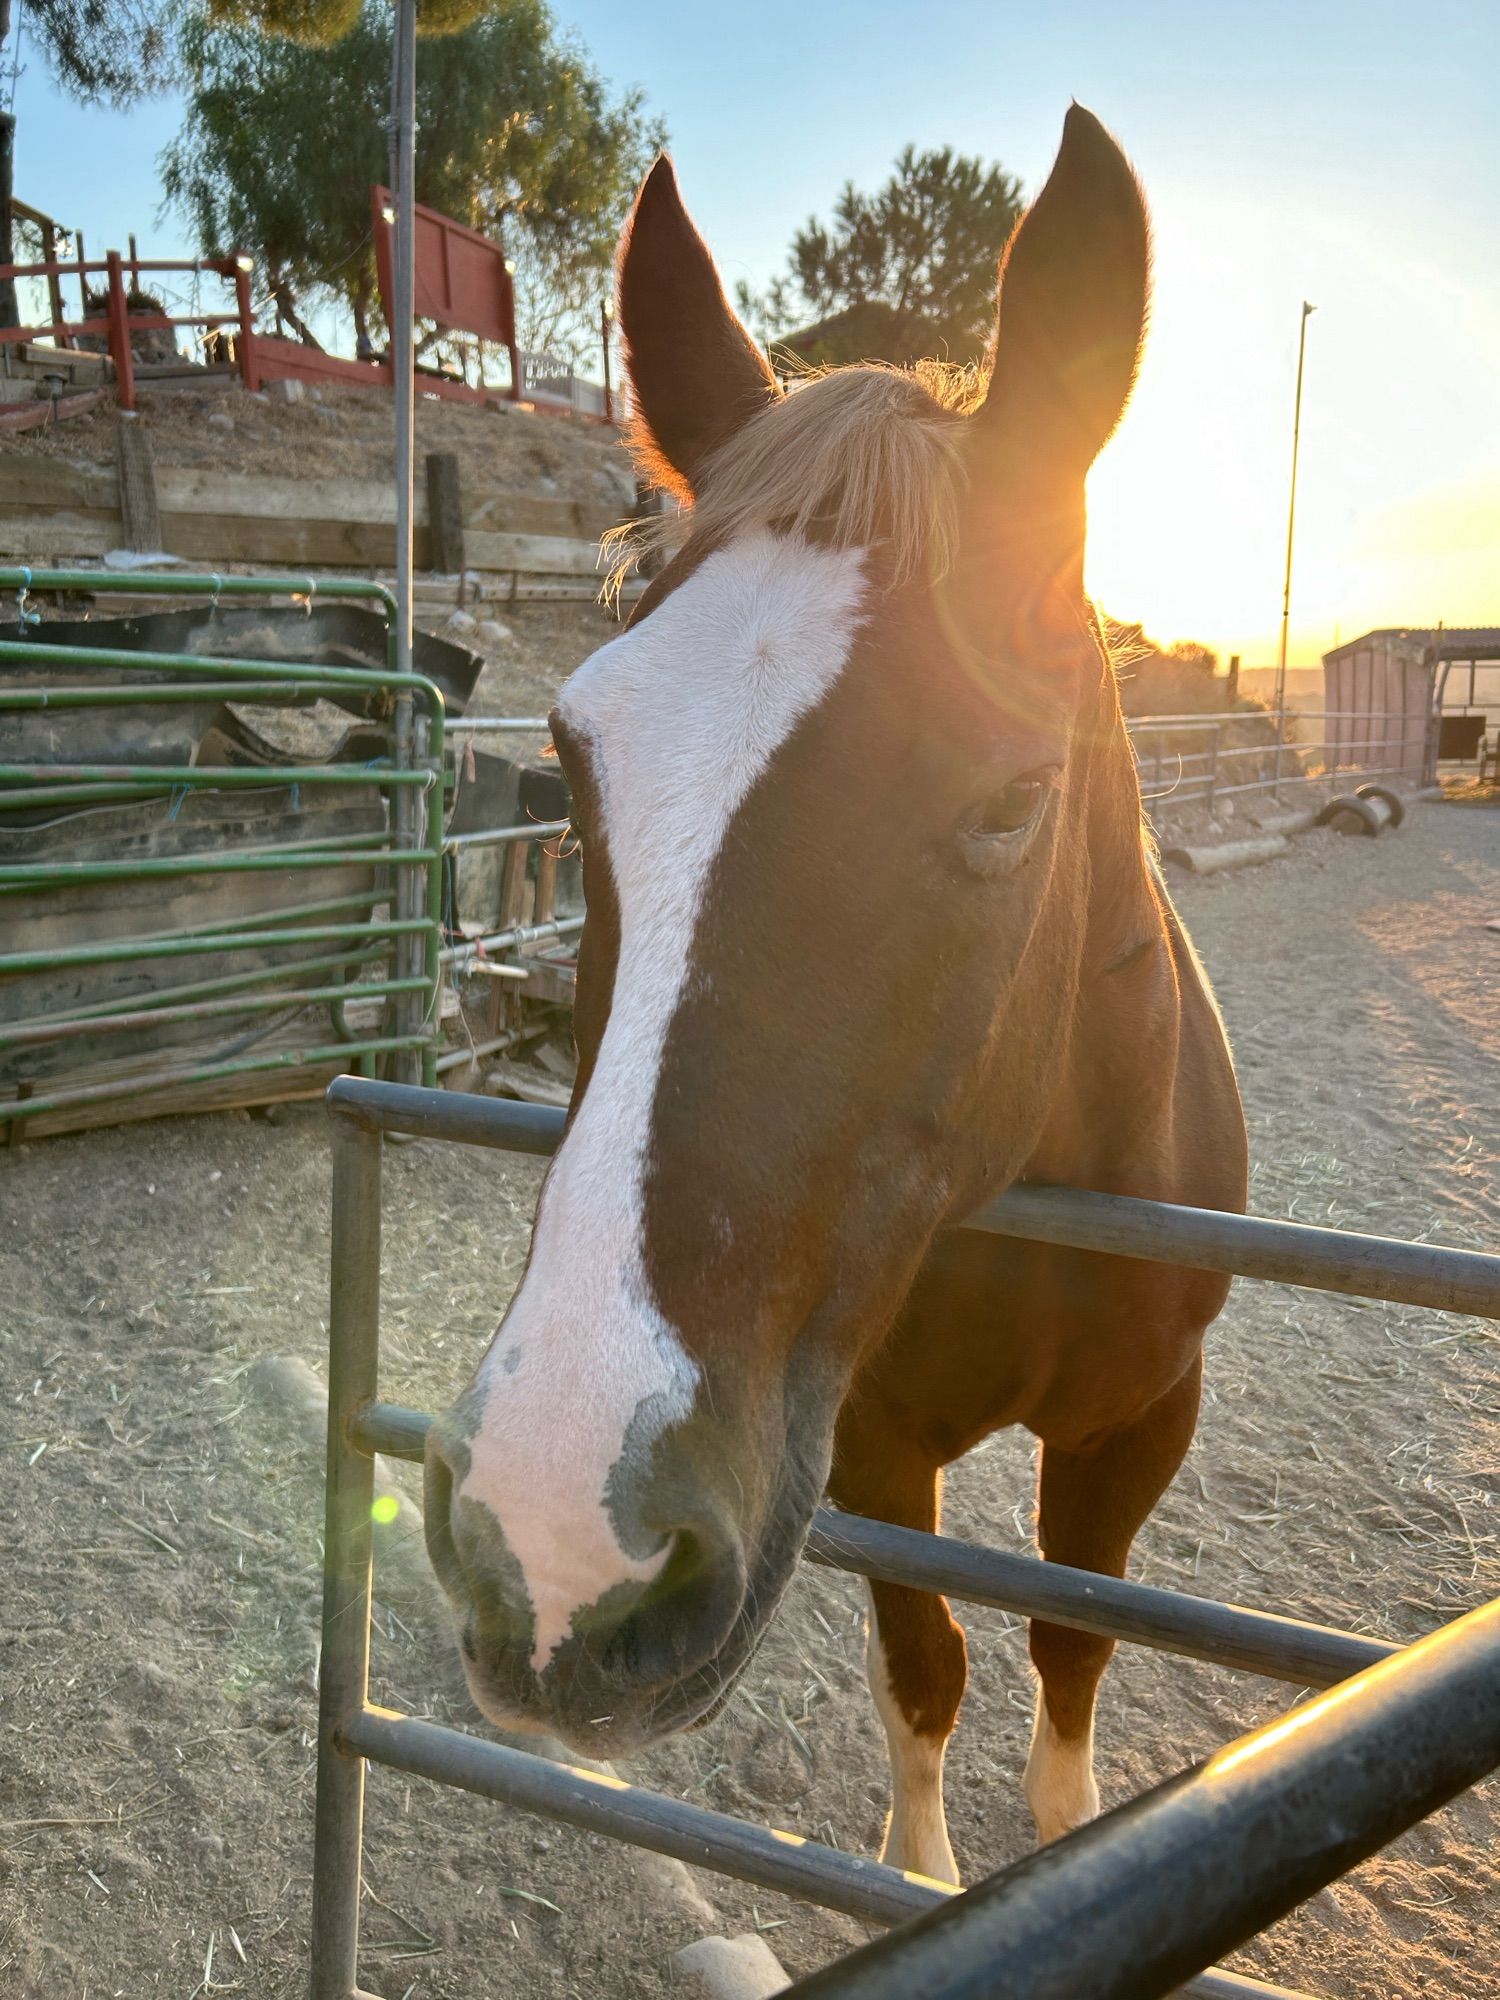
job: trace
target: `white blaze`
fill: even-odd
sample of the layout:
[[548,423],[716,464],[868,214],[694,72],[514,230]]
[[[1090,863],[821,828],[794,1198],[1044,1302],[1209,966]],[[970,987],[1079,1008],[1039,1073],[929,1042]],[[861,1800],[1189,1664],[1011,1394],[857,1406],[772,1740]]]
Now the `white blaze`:
[[533,1667],[540,1672],[568,1634],[575,1613],[621,1582],[650,1580],[666,1562],[670,1546],[636,1557],[620,1548],[606,1504],[606,1486],[643,1402],[654,1400],[632,1443],[640,1448],[691,1409],[699,1371],[652,1301],[642,1261],[643,1187],[652,1108],[668,1029],[679,1004],[704,891],[731,820],[781,744],[832,688],[848,656],[862,600],[862,555],[762,533],[713,554],[647,618],[593,655],[566,684],[560,706],[565,725],[589,747],[619,903],[620,948],[610,1017],[583,1105],[544,1186],[526,1278],[479,1371],[482,1411],[459,1494],[491,1509],[525,1577],[536,1619]]

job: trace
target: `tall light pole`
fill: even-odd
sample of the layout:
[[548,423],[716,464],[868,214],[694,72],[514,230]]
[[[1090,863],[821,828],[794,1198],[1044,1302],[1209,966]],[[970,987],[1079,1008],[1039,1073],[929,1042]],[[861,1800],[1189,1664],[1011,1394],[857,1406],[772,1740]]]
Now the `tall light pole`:
[[613,423],[615,415],[611,365],[611,343],[614,306],[612,299],[607,295],[601,303],[600,315],[603,373],[603,387],[604,415],[606,422]]
[[[395,433],[396,545],[395,549],[396,669],[405,676],[412,672],[414,464],[414,248],[416,0],[398,0],[395,10],[393,115],[395,217],[394,221],[391,347]],[[402,688],[393,707],[398,764],[409,770],[427,746],[419,741],[411,688]],[[418,815],[423,810],[408,786],[397,788],[392,804],[396,848],[420,846]],[[407,920],[419,916],[415,872],[409,866],[396,872],[396,915]],[[421,948],[414,933],[397,944],[397,971],[421,974]],[[413,1033],[421,1028],[419,996],[405,995],[398,1001],[400,1033]],[[419,1052],[402,1050],[395,1065],[398,1081],[419,1083],[423,1066]],[[432,837],[441,835],[441,805],[432,807],[438,822]]]
[[1284,715],[1290,597],[1291,586],[1300,422],[1304,372],[1307,321],[1316,308],[1305,300],[1302,304],[1294,414],[1291,475],[1282,617],[1275,687],[1275,706],[1278,716]]

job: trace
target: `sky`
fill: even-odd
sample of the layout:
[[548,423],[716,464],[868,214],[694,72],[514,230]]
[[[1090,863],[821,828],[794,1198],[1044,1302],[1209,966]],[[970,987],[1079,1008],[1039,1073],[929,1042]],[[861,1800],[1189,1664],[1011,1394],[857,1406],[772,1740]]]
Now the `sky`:
[[[1312,666],[1327,647],[1378,625],[1500,623],[1500,127],[1492,113],[1500,66],[1500,0],[1136,0],[1035,0],[1024,9],[995,0],[823,0],[815,9],[773,10],[641,0],[554,0],[554,12],[617,87],[639,85],[667,127],[683,191],[726,277],[760,288],[783,267],[792,231],[831,204],[844,182],[878,186],[903,144],[949,145],[1003,164],[1034,194],[1046,176],[1070,98],[1088,104],[1120,138],[1143,180],[1154,217],[1155,283],[1152,326],[1136,398],[1090,481],[1089,586],[1111,616],[1141,621],[1158,640],[1199,639],[1253,667],[1274,661],[1280,617],[1298,332],[1304,298],[1317,306],[1308,328],[1289,662]],[[68,105],[31,60],[17,87],[17,194],[85,231],[92,252],[137,232],[144,253],[191,254],[179,222],[159,216],[156,158],[179,122],[170,98],[118,116]]]

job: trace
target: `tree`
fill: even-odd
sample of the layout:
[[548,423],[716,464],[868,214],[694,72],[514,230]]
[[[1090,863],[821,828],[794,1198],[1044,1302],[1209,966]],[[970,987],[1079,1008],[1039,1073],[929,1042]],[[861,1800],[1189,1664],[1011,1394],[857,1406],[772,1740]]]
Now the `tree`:
[[[30,41],[41,53],[59,84],[79,101],[120,106],[171,86],[175,73],[174,13],[147,0],[27,0],[25,18]],[[13,197],[15,119],[12,113],[0,111],[0,265],[15,261]],[[19,324],[14,283],[0,279],[0,325]],[[0,52],[4,51],[15,28],[12,0],[0,0]]]
[[981,357],[993,331],[996,273],[1000,255],[1021,213],[1020,184],[1012,174],[946,148],[919,152],[908,145],[884,187],[871,196],[846,183],[828,225],[814,217],[792,240],[787,277],[775,280],[762,298],[740,286],[738,302],[766,339],[779,339],[799,319],[814,315],[816,323],[781,341],[800,358],[822,364],[875,358],[904,363],[924,356],[967,363]]
[[[368,188],[388,178],[387,136],[394,16],[389,0],[365,0],[347,34],[325,46],[265,36],[245,25],[194,23],[183,36],[189,107],[184,128],[161,158],[166,201],[190,219],[203,254],[251,253],[285,316],[302,303],[340,298],[352,309],[361,340],[367,339],[376,291]],[[614,100],[578,45],[556,33],[541,0],[505,0],[456,33],[424,40],[417,67],[416,198],[477,229],[502,233],[519,267],[521,318],[536,325],[576,315],[599,298],[630,196],[662,134],[645,116],[639,91]]]

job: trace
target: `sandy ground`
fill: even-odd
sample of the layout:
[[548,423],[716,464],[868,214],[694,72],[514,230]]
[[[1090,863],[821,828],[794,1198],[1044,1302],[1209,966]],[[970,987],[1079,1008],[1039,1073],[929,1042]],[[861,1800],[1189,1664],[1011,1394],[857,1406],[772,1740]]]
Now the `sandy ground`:
[[[271,1422],[254,1365],[271,1354],[323,1363],[329,1171],[322,1114],[301,1106],[277,1123],[219,1115],[37,1143],[0,1158],[0,1384],[7,1543],[0,1628],[0,1992],[48,2000],[304,1992],[320,1523],[320,1456],[305,1427]],[[1427,805],[1380,843],[1312,836],[1268,869],[1179,886],[1180,901],[1221,995],[1238,1053],[1255,1149],[1258,1213],[1495,1248],[1500,954],[1500,812]],[[1209,1391],[1193,1454],[1140,1541],[1136,1574],[1153,1582],[1407,1639],[1499,1590],[1500,1389],[1495,1328],[1440,1314],[1241,1284],[1210,1340]],[[369,1784],[365,1985],[392,2000],[665,1993],[670,1949],[707,1930],[763,1926],[789,1969],[811,1969],[859,1937],[861,1927],[699,1875],[693,1886],[594,1841],[378,1771]],[[860,1668],[861,1593],[851,1580],[811,1570],[799,1578],[746,1682],[718,1724],[639,1759],[633,1774],[710,1805],[871,1851],[885,1810],[884,1763]],[[1338,2000],[1483,2000],[1500,1994],[1495,1785],[1467,1797],[1257,1942],[1236,1963]],[[538,1170],[499,1156],[414,1145],[387,1152],[385,1393],[428,1408],[452,1393],[483,1346],[520,1267]],[[1285,1707],[1291,1690],[1222,1671],[1129,1651],[1112,1668],[1101,1709],[1100,1777],[1115,1803]],[[970,1614],[974,1680],[950,1761],[950,1813],[961,1866],[974,1875],[1025,1852],[1030,1834],[1018,1787],[1030,1709],[1022,1630],[1001,1616]],[[473,1722],[420,1561],[403,1540],[407,1508],[379,1562],[375,1698],[450,1721]],[[948,1526],[1006,1547],[1028,1541],[1031,1473],[1026,1439],[1007,1435],[982,1448],[952,1479]]]

